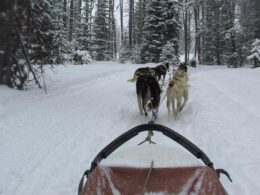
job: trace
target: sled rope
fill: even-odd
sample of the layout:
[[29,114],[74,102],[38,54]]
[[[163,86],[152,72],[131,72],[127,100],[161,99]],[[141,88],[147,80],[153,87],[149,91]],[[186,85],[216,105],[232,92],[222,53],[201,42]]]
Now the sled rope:
[[146,177],[145,182],[142,189],[142,193],[140,194],[144,195],[147,190],[147,185],[149,180],[151,176],[152,168],[153,170],[154,161],[151,161],[151,163],[148,173]]
[[167,89],[165,93],[165,94],[162,99],[159,106],[160,107],[165,98],[167,94]]
[[152,135],[153,137],[153,132],[152,131],[148,131],[148,134],[144,141],[143,141],[137,145],[141,145],[146,142],[149,142],[149,144],[157,144],[151,140]]

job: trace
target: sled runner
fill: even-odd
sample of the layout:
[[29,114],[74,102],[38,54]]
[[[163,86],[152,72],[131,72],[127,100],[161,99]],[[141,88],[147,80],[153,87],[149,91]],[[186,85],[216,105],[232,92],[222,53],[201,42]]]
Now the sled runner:
[[[214,169],[213,164],[202,150],[185,138],[176,132],[164,126],[156,124],[144,124],[131,129],[117,138],[104,148],[95,158],[92,162],[90,169],[85,172],[80,182],[78,190],[78,195],[124,195],[157,194],[155,195],[178,194],[185,195],[192,194],[205,195],[210,194],[223,195],[227,194],[219,179],[219,174],[223,173],[231,180],[227,172],[221,169]],[[181,148],[165,146],[157,144],[146,144],[129,147],[113,152],[129,140],[144,131],[148,131],[150,136],[152,131],[156,131],[160,132],[183,147],[191,153],[189,153]],[[151,141],[149,136],[145,141]]]

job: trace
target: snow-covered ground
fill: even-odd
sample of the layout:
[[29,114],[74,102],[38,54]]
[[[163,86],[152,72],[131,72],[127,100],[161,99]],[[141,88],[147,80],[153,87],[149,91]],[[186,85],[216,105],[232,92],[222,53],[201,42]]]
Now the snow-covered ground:
[[[46,95],[43,90],[32,88],[25,91],[16,91],[0,85],[0,195],[31,195],[35,194],[46,195],[67,195],[76,194],[79,181],[85,169],[89,168],[91,162],[97,153],[112,140],[132,127],[149,121],[149,119],[139,115],[137,104],[134,84],[127,82],[127,79],[131,78],[135,69],[140,66],[127,64],[121,65],[109,62],[101,62],[82,66],[57,67],[56,73],[49,72],[49,78],[47,82],[48,90]],[[220,66],[199,66],[195,69],[190,68],[190,98],[187,105],[177,120],[169,119],[167,115],[167,110],[164,101],[160,109],[158,122],[175,130],[199,146],[213,161],[216,168],[225,168],[230,174],[234,183],[230,183],[224,176],[220,178],[228,192],[232,195],[255,195],[260,194],[260,146],[260,69],[230,69]],[[162,141],[166,145],[175,145],[169,139],[165,139],[160,134],[156,134],[156,142]],[[145,138],[146,134],[140,134],[140,136],[127,145],[139,143]]]

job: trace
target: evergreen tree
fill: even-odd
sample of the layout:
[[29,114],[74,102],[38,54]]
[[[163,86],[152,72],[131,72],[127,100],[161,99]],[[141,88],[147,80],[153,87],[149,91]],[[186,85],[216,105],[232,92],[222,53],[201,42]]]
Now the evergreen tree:
[[217,1],[207,0],[205,0],[204,9],[205,13],[204,18],[204,22],[203,37],[204,47],[202,48],[203,58],[203,63],[208,64],[217,64],[217,58],[219,61],[219,48],[220,42],[219,15],[219,5]]
[[177,40],[173,41],[168,41],[167,44],[165,44],[160,55],[160,62],[167,62],[171,65],[175,65],[176,66],[178,65],[180,61],[179,62],[178,47]]
[[150,62],[152,62],[157,63],[159,60],[161,51],[164,44],[164,37],[163,33],[165,24],[163,20],[163,12],[164,10],[162,5],[161,0],[152,0],[147,4],[146,11],[146,15],[144,24],[143,35],[142,45],[141,52],[141,59],[143,63]]
[[260,67],[260,39],[256,39],[253,44],[252,43],[253,49],[251,51],[251,55],[249,55],[247,59],[251,61],[253,65],[253,68]]
[[178,3],[175,1],[162,0],[161,2],[163,7],[163,13],[162,15],[164,23],[164,29],[163,33],[164,37],[165,40],[169,40],[178,39],[179,37],[179,32],[181,27],[180,20],[180,12]]
[[178,55],[178,41],[176,41],[179,37],[180,26],[179,15],[179,11],[177,2],[173,1],[161,0],[153,0],[147,5],[146,10],[146,14],[143,32],[143,36],[141,52],[141,60],[143,63],[148,62],[153,62],[157,63],[160,58],[160,54],[164,46],[167,42],[171,42],[175,50],[176,55]]
[[68,53],[68,45],[66,37],[66,28],[66,20],[64,20],[64,14],[65,16],[64,9],[64,2],[62,2],[58,0],[53,0],[51,3],[51,28],[49,32],[52,36],[52,44],[50,45],[49,52],[49,63],[56,64],[60,64],[64,62],[64,54]]
[[93,32],[94,37],[92,41],[92,45],[93,57],[97,60],[108,60],[109,52],[109,36],[110,32],[109,29],[108,12],[107,5],[107,0],[98,0],[96,14],[94,19]]

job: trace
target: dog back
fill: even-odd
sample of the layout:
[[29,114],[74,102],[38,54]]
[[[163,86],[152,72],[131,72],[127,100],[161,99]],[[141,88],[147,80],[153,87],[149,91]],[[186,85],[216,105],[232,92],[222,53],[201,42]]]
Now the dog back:
[[152,104],[151,106],[155,108],[156,108],[159,106],[160,100],[160,96],[161,90],[158,82],[153,76],[147,75],[143,75],[139,77],[138,78],[136,84],[136,91],[137,95],[141,95],[143,99],[144,98],[147,98],[145,97],[150,96]]
[[146,67],[142,68],[138,68],[135,72],[133,78],[128,80],[128,82],[135,82],[139,76],[145,75],[149,75],[154,76],[155,74],[154,70],[151,70],[153,69],[149,67]]

